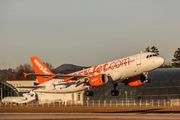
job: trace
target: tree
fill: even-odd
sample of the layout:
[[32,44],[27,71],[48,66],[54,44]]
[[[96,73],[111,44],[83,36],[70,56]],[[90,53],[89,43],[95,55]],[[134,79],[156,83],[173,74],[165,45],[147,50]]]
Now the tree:
[[161,68],[172,68],[171,62],[166,62],[161,66],[159,67]]
[[153,52],[157,54],[158,56],[159,54],[159,50],[154,46],[153,45],[150,49],[149,45],[145,50],[145,52]]
[[10,69],[0,70],[0,80],[12,80],[13,78],[13,69],[9,68]]
[[29,79],[30,80],[35,79],[35,76],[27,76],[27,78],[25,78],[23,73],[25,72],[28,73],[33,73],[34,72],[32,66],[28,64],[23,64],[25,65],[20,65],[15,69],[14,78],[14,79],[18,80],[22,80]]
[[150,50],[149,45],[145,50],[145,52],[150,52]]
[[[28,76],[25,78],[23,73],[25,72],[26,73],[34,73],[34,70],[32,66],[28,64],[23,64],[25,65],[20,65],[15,69],[14,78],[16,80],[27,80],[25,79],[29,80],[33,80],[36,79],[36,76]],[[54,71],[54,67],[49,63],[48,62],[44,62],[45,66],[51,71],[53,72]]]
[[174,53],[174,58],[172,60],[172,66],[175,67],[180,67],[180,48],[178,48]]
[[157,54],[158,56],[159,54],[159,50],[154,46],[151,47],[151,52],[153,52]]
[[51,71],[54,71],[54,67],[52,66],[53,65],[47,62],[43,62],[46,67]]

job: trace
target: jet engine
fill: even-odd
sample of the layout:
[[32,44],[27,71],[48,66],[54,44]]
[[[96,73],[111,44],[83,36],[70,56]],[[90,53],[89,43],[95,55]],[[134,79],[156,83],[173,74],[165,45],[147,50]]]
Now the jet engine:
[[139,75],[132,77],[128,79],[127,80],[125,83],[125,85],[130,85],[128,86],[135,87],[140,86],[145,83],[149,83],[151,81],[148,79],[147,78],[144,74],[140,74],[142,75]]
[[107,75],[103,74],[98,74],[100,75],[94,76],[89,78],[89,83],[92,87],[96,87],[101,86],[107,83],[108,82],[108,78]]

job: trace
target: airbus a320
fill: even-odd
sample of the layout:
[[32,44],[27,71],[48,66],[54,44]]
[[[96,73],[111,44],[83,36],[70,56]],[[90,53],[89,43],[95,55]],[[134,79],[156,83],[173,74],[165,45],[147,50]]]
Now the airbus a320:
[[118,96],[119,94],[118,90],[116,90],[116,88],[118,84],[118,82],[122,82],[129,86],[141,86],[142,84],[150,82],[148,78],[148,72],[155,69],[159,67],[164,63],[164,59],[156,54],[157,53],[148,52],[144,52],[116,60],[99,65],[86,69],[69,74],[53,74],[43,63],[37,56],[32,56],[30,59],[32,63],[35,73],[25,73],[24,72],[25,76],[30,75],[35,75],[37,78],[39,85],[35,86],[23,86],[25,87],[32,88],[33,91],[39,93],[37,92],[52,93],[69,93],[81,91],[85,90],[85,95],[88,96],[93,96],[93,92],[90,88],[96,87],[100,87],[108,83],[112,83],[114,85],[114,89],[111,91],[111,95],[114,96]]

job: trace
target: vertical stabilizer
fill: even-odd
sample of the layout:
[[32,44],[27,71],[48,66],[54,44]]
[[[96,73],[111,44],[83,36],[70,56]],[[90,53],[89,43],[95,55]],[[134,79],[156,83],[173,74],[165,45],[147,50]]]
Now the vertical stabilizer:
[[[37,74],[53,74],[43,63],[37,56],[33,56],[31,57],[30,58],[31,62],[34,69],[34,72]],[[46,77],[48,76],[45,77],[41,76],[36,76],[39,84],[41,84],[50,80],[55,76]]]

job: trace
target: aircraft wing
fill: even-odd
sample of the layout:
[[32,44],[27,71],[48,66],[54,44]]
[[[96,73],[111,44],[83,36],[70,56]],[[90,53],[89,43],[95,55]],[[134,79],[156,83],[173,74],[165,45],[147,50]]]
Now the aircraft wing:
[[87,81],[87,79],[82,80],[81,78],[88,78],[91,76],[89,75],[77,75],[63,74],[44,74],[30,73],[24,73],[25,78],[26,77],[31,75],[36,76],[40,76],[46,78],[47,76],[47,78],[51,76],[52,76],[52,78],[64,79],[64,82],[69,82],[70,80],[74,80],[78,82],[80,82],[77,80],[81,79],[81,82]]
[[77,75],[63,74],[44,74],[30,73],[24,73],[25,78],[27,76],[33,75],[34,76],[48,77],[52,76],[53,77],[67,78],[70,77],[78,78],[89,77],[89,75]]

